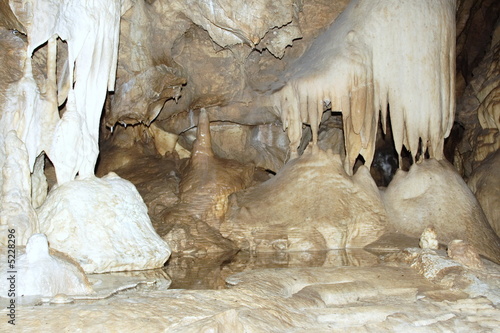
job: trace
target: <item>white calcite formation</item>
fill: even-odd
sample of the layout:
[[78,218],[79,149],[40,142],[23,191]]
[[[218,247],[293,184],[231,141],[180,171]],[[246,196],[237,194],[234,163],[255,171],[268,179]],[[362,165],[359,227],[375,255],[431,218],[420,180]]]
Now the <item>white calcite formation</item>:
[[0,244],[7,245],[7,230],[14,230],[16,244],[20,245],[25,244],[32,233],[36,232],[38,220],[36,213],[31,204],[31,183],[30,172],[28,164],[28,154],[23,143],[17,136],[16,131],[11,131],[4,137],[0,136],[0,154],[2,159],[1,172],[3,180],[0,191],[0,230],[2,234],[0,238]]
[[413,165],[408,172],[398,171],[383,196],[390,226],[394,231],[415,237],[419,237],[428,225],[433,225],[439,242],[446,244],[455,239],[462,239],[473,245],[479,253],[496,262],[500,262],[500,239],[491,228],[478,202],[463,180],[450,163],[431,159]]
[[59,294],[80,295],[94,293],[91,285],[81,267],[77,264],[68,260],[64,260],[61,256],[55,256],[50,254],[46,236],[43,234],[33,234],[29,239],[26,246],[26,253],[18,257],[17,264],[17,275],[19,279],[17,283],[17,294],[27,296],[32,295],[53,296]]
[[[98,143],[100,117],[107,91],[114,88],[117,59],[121,1],[58,1],[41,1],[11,2],[11,8],[22,24],[28,39],[24,57],[20,57],[22,76],[19,80],[9,83],[1,116],[0,134],[2,138],[1,145],[6,157],[0,163],[2,170],[1,227],[16,229],[18,245],[24,244],[31,233],[38,232],[38,223],[34,207],[40,207],[38,212],[42,225],[41,230],[47,234],[51,246],[76,258],[87,272],[148,269],[162,266],[170,254],[170,248],[157,235],[151,226],[146,207],[133,185],[113,174],[101,180],[94,178],[94,170],[99,152]],[[45,77],[36,82],[33,76],[31,57],[38,47],[47,42]],[[46,201],[47,184],[44,177],[42,151],[47,154],[54,166],[59,187],[51,192]],[[57,37],[67,43],[67,58],[57,55]],[[63,117],[59,117],[58,107],[66,101]],[[59,67],[56,80],[57,61],[63,62]],[[74,182],[77,173],[80,178]]]
[[359,153],[363,156],[367,165],[372,164],[380,109],[384,129],[390,103],[390,117],[396,150],[400,153],[403,145],[416,157],[421,139],[423,152],[428,148],[431,157],[443,158],[443,140],[451,130],[455,108],[454,97],[455,58],[455,0],[418,1],[406,0],[353,0],[345,10],[292,67],[284,77],[285,85],[273,95],[275,107],[289,133],[291,153],[296,153],[302,134],[302,123],[311,124],[314,145],[322,113],[327,108],[343,113],[346,150],[345,168],[350,174]]
[[[99,123],[107,89],[113,90],[116,70],[121,5],[120,1],[61,1],[49,0],[41,1],[12,2],[11,6],[15,14],[24,26],[28,39],[23,77],[17,84],[12,86],[12,101],[7,103],[3,116],[11,120],[8,125],[14,127],[27,148],[31,170],[34,166],[36,157],[43,151],[47,153],[55,167],[59,184],[75,179],[75,175],[86,176],[93,175],[99,151],[98,144]],[[48,41],[46,81],[38,88],[32,74],[31,58],[36,49]],[[60,60],[65,62],[57,85],[56,82],[56,37],[66,41],[68,48],[68,58]],[[66,110],[60,120],[57,107],[67,100]]]
[[339,155],[323,151],[316,148],[306,150],[301,157],[289,162],[271,179],[257,186],[231,196],[226,219],[220,227],[221,235],[236,242],[238,247],[258,252],[283,251],[299,251],[362,247],[376,240],[384,232],[386,225],[386,213],[378,190],[366,167],[360,167],[354,176],[350,176],[345,172]]
[[147,208],[134,186],[129,182],[112,173],[102,178],[91,177],[68,182],[51,191],[44,203],[38,210],[41,231],[47,235],[52,248],[68,254],[76,259],[87,273],[95,273],[111,271],[136,270],[157,268],[163,266],[170,254],[170,247],[155,233],[147,213]]
[[438,249],[439,247],[439,243],[437,239],[437,235],[435,229],[432,227],[428,227],[426,228],[425,228],[420,237],[419,246],[420,248],[425,249]]

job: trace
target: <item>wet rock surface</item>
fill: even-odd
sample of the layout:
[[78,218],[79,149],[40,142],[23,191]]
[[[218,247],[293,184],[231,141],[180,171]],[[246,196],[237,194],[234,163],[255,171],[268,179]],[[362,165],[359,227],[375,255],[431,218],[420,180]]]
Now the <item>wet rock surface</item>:
[[[242,332],[250,330],[256,332],[300,332],[313,331],[320,332],[369,331],[418,332],[466,331],[495,332],[500,323],[498,266],[484,261],[486,269],[481,271],[471,270],[453,261],[458,270],[448,270],[442,262],[451,261],[442,254],[426,250],[410,249],[385,258],[381,264],[370,267],[290,268],[258,269],[229,276],[226,280],[230,288],[222,290],[166,290],[162,288],[149,286],[119,293],[111,298],[100,300],[77,301],[71,304],[45,304],[38,306],[20,306],[18,324],[25,332],[46,331],[143,331],[146,327],[149,331],[192,332],[211,330]],[[419,261],[425,265],[415,265]]]

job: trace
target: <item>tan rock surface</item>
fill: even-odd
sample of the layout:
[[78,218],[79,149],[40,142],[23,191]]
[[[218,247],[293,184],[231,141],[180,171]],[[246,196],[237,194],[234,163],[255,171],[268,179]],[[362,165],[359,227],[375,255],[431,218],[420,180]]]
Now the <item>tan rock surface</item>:
[[385,211],[377,188],[367,169],[363,167],[352,177],[348,176],[343,169],[339,155],[323,151],[316,148],[306,151],[301,157],[289,162],[271,179],[257,186],[231,196],[230,206],[227,217],[220,229],[223,236],[236,242],[239,247],[259,252],[274,251],[293,251],[320,250],[351,247],[362,247],[376,240],[385,229],[386,223]]
[[[497,269],[483,274],[479,280],[463,284],[461,289],[451,289],[431,282],[406,265],[391,263],[396,266],[318,268],[266,269],[240,273],[229,277],[227,281],[234,287],[224,290],[171,290],[143,288],[134,291],[124,292],[103,300],[89,301],[77,301],[73,304],[60,305],[20,306],[17,324],[24,332],[55,331],[136,331],[203,332],[208,330],[238,332],[283,332],[288,331],[311,332],[334,332],[357,331],[381,332],[385,331],[400,332],[424,331],[429,332],[456,331],[495,331],[499,326],[498,291],[498,284],[488,279],[499,273]],[[482,292],[476,293],[469,288],[480,281],[484,287]],[[438,263],[442,257],[433,253],[428,259]],[[451,273],[442,275],[444,281],[455,275]],[[466,277],[469,272],[465,268],[461,274]],[[6,323],[2,321],[1,328],[7,328]],[[417,258],[424,254],[415,253]]]
[[[320,45],[305,57],[324,77],[324,81],[308,80],[289,97],[301,95],[300,116],[317,107],[318,114],[305,122],[322,122],[317,145],[343,155],[347,146],[349,163],[361,164],[360,151],[370,165],[372,147],[379,109],[385,110],[388,97],[395,122],[395,140],[399,150],[402,142],[416,154],[419,146],[432,148],[428,155],[440,155],[442,140],[453,119],[439,110],[453,110],[454,53],[435,61],[454,47],[455,27],[441,25],[456,16],[458,95],[469,85],[456,117],[467,133],[456,161],[484,208],[495,214],[495,198],[490,190],[497,185],[494,166],[484,173],[477,166],[498,150],[498,46],[496,33],[492,31],[500,7],[497,0],[439,0],[427,2],[406,0],[355,0],[351,3],[385,7],[383,14],[373,10],[340,25],[346,34],[336,34],[348,68],[334,66],[332,76],[317,55],[323,51],[327,60],[333,60],[332,39],[319,37],[348,4],[349,0],[263,0],[173,1],[137,0],[115,1],[113,20],[92,21],[107,10],[89,11],[82,1],[10,1],[0,4],[0,26],[29,32],[27,37],[16,31],[0,30],[0,110],[3,129],[18,124],[18,120],[33,119],[28,127],[20,126],[33,170],[31,205],[44,207],[46,184],[43,177],[44,157],[26,136],[44,141],[52,138],[38,131],[40,122],[26,111],[52,110],[53,119],[63,116],[74,126],[60,137],[61,149],[55,159],[61,162],[83,147],[81,142],[69,140],[84,129],[82,140],[97,148],[97,132],[108,71],[116,91],[108,94],[101,125],[99,177],[112,171],[134,183],[144,200],[154,227],[168,238],[175,250],[186,254],[172,258],[166,268],[152,271],[120,273],[130,287],[153,276],[159,283],[116,294],[116,287],[91,299],[59,295],[43,303],[17,298],[17,324],[20,331],[136,331],[371,332],[482,332],[499,331],[499,266],[482,259],[473,271],[455,259],[444,256],[442,243],[436,250],[409,249],[381,259],[372,254],[358,255],[351,250],[304,252],[286,252],[291,249],[362,246],[375,240],[386,229],[387,219],[406,234],[387,234],[370,245],[370,252],[397,251],[408,241],[416,247],[423,228],[437,222],[436,238],[464,238],[487,255],[499,250],[491,229],[485,232],[477,204],[448,167],[442,173],[430,172],[432,191],[414,195],[429,183],[417,180],[387,190],[394,199],[409,194],[399,205],[395,199],[389,217],[365,166],[352,177],[346,176],[337,155],[321,152],[284,163],[290,157],[288,135],[280,130],[288,124],[272,113],[271,88],[311,44]],[[118,53],[110,63],[92,61],[118,43],[118,31],[96,48],[90,43],[76,52],[74,44],[54,39],[36,49],[32,59],[33,77],[24,76],[35,95],[22,95],[23,65],[28,43],[71,12],[76,14],[67,28],[76,34],[104,27],[121,16]],[[121,232],[136,238],[137,232],[120,228],[104,212],[87,224],[88,231],[108,237],[112,242],[96,237],[83,244],[93,248],[120,246],[119,254],[148,252],[141,245],[132,251],[129,243],[112,238]],[[340,104],[349,116],[339,123],[327,121],[333,103],[312,103],[314,89],[354,87],[348,101]],[[369,86],[363,85],[375,58],[387,65],[375,75],[373,82],[392,82],[393,92],[383,91],[371,114],[359,111],[372,108]],[[193,140],[203,107],[213,124],[212,149],[203,149]],[[79,101],[79,111],[87,104],[92,117],[71,118],[71,101],[64,103],[72,89],[91,92]],[[74,3],[78,11],[34,10],[35,16],[45,23],[29,31],[18,22],[29,23],[32,8],[53,4],[55,8]],[[296,140],[299,156],[315,134],[310,126],[297,122]],[[202,265],[215,251],[242,247],[267,252],[265,260],[250,252],[213,254],[219,257],[208,267]],[[94,289],[117,282],[105,274],[88,277]],[[79,175],[92,173],[97,150],[79,156],[87,160]],[[437,6],[449,10],[409,10],[407,15],[387,15],[411,6]],[[7,185],[17,180],[13,162],[3,169]],[[101,209],[112,201],[124,203],[127,197],[121,189],[119,195],[94,206]],[[173,277],[173,287],[205,290],[166,290],[165,270]],[[40,99],[41,106],[28,110],[23,105],[31,98]],[[6,319],[8,299],[0,294],[1,316]],[[78,204],[63,200],[53,200],[67,210]],[[205,289],[223,287],[225,278],[236,286],[218,291]],[[425,22],[423,28],[438,27],[428,35],[415,28]],[[433,46],[437,52],[424,60],[418,60]],[[17,108],[8,120],[4,115],[10,104]],[[340,73],[359,73],[347,83]],[[4,165],[4,144],[0,143],[0,167]],[[193,156],[189,163],[180,159],[191,154],[179,146],[192,150]],[[86,76],[84,65],[92,70],[98,80]],[[110,8],[111,1],[98,0],[91,2]],[[28,184],[29,174],[24,167],[22,184]],[[252,163],[268,171],[257,170],[252,180]],[[96,189],[88,197],[102,197],[103,191]],[[0,331],[13,328],[1,320]],[[125,206],[126,218],[137,216]],[[45,173],[54,173],[50,163],[46,163]],[[28,198],[29,188],[23,185],[23,198]],[[56,227],[64,232],[67,218]],[[2,213],[6,212],[5,197],[1,197]],[[55,184],[55,174],[48,176],[50,185]],[[9,2],[16,17],[4,7]],[[373,35],[384,24],[383,34]],[[416,60],[416,71],[407,65]],[[486,53],[482,66],[473,71]],[[17,186],[10,186],[14,198]]]
[[220,235],[219,228],[221,223],[225,216],[228,205],[228,195],[245,188],[252,182],[254,169],[253,165],[243,165],[233,160],[227,160],[216,157],[212,150],[210,126],[207,112],[203,108],[199,118],[197,133],[197,138],[194,144],[191,156],[182,172],[182,179],[179,185],[179,201],[174,207],[165,209],[162,215],[162,220],[155,225],[157,231],[172,247],[174,252],[217,252],[234,249],[234,244]]
[[383,197],[390,227],[395,231],[415,237],[419,237],[426,227],[433,226],[440,242],[447,243],[455,239],[462,239],[472,244],[483,255],[498,263],[500,259],[500,239],[494,232],[488,222],[478,202],[463,180],[448,162],[430,159],[424,161],[420,164],[415,164],[410,168],[409,172],[399,171],[385,192]]
[[496,151],[493,155],[486,159],[472,174],[467,183],[478,200],[487,218],[489,223],[498,236],[500,236],[500,151]]
[[499,132],[500,124],[500,54],[500,43],[496,43],[487,53],[483,60],[474,71],[474,78],[466,89],[464,94],[457,104],[457,120],[461,122],[466,128],[464,139],[459,145],[456,157],[460,171],[465,177],[469,177],[474,170],[489,156],[494,154],[500,147],[500,136]]

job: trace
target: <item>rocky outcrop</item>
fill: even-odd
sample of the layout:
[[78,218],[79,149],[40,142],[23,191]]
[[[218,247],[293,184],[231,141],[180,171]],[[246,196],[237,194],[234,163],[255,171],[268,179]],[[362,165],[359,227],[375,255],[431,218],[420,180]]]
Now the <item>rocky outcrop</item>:
[[171,251],[169,247],[156,233],[147,214],[147,208],[133,184],[111,173],[101,179],[95,177],[75,180],[64,184],[52,190],[43,204],[37,211],[40,223],[40,231],[46,234],[52,248],[69,255],[77,260],[86,273],[97,273],[115,271],[150,269],[162,267],[170,255]]

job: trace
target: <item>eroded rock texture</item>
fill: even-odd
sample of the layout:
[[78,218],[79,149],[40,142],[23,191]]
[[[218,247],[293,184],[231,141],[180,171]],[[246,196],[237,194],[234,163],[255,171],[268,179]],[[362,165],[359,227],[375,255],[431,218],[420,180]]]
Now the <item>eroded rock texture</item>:
[[500,137],[499,133],[500,125],[500,42],[493,46],[479,66],[474,71],[474,79],[468,87],[460,101],[457,111],[457,119],[464,124],[466,129],[465,136],[458,149],[457,157],[461,171],[466,178],[490,155],[496,152],[500,147]]
[[500,237],[500,175],[500,151],[497,151],[483,162],[472,174],[468,181],[468,185],[478,200],[491,226]]

